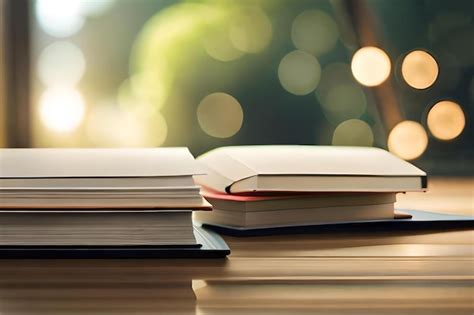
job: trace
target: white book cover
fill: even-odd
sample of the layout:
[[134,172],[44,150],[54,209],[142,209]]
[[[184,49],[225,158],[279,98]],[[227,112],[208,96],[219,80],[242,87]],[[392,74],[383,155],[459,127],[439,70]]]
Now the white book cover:
[[197,183],[216,191],[240,194],[261,192],[296,191],[352,191],[356,192],[365,191],[370,192],[387,191],[411,191],[424,190],[426,186],[426,173],[409,163],[382,149],[369,147],[318,146],[294,145],[269,145],[265,146],[246,146],[224,147],[216,149],[204,154],[196,159],[206,168],[206,175],[194,177]]
[[0,178],[65,178],[142,177],[185,176],[190,176],[204,173],[187,148],[170,148],[98,149],[73,148],[69,149],[59,148],[36,149],[0,149]]

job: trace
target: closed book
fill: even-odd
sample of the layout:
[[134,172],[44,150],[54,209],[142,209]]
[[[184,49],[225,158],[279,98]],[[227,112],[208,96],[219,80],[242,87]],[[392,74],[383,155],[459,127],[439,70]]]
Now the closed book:
[[206,170],[206,175],[195,175],[196,182],[201,185],[217,192],[233,194],[253,194],[324,192],[391,192],[422,191],[427,188],[426,173],[409,163],[382,149],[365,147],[309,146],[289,145],[270,145],[266,146],[240,146],[219,148],[208,152],[196,158]]
[[143,148],[141,149],[0,149],[0,209],[119,209],[135,208],[140,209],[181,209],[208,210],[212,207],[199,193],[199,187],[194,183],[193,176],[203,172],[187,148]]

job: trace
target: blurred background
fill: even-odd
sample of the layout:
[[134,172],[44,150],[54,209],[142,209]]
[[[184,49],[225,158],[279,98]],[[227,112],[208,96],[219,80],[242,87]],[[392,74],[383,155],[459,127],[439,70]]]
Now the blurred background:
[[219,146],[247,144],[308,144],[374,146],[384,148],[436,175],[474,175],[472,125],[474,94],[474,1],[398,0],[86,0],[0,0],[0,147],[131,147],[188,146],[195,156]]

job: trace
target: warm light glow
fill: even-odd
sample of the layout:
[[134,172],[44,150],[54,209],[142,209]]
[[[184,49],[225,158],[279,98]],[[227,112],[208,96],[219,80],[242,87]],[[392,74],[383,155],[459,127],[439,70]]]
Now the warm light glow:
[[336,45],[339,35],[337,26],[333,19],[329,15],[322,11],[318,10],[307,10],[297,16],[292,24],[291,37],[294,44],[299,50],[302,50],[312,54],[319,55],[329,52]]
[[177,96],[172,89],[177,80],[185,80],[195,68],[194,62],[195,50],[202,42],[203,36],[206,32],[220,24],[224,18],[228,16],[228,12],[224,8],[195,2],[183,2],[171,5],[161,10],[147,21],[138,35],[132,49],[130,61],[131,75],[132,79],[130,85],[134,95],[145,101],[158,107],[162,107],[170,98]]
[[437,138],[443,140],[450,140],[455,138],[461,134],[465,126],[465,116],[462,109],[457,103],[450,101],[440,101],[434,105],[428,113],[427,122],[430,133]]
[[372,146],[373,142],[373,134],[371,129],[369,125],[365,122],[361,120],[355,119],[351,119],[346,121],[345,121],[338,125],[333,134],[332,143],[333,145],[348,146]]
[[360,49],[353,55],[351,66],[353,75],[358,82],[366,86],[373,87],[381,84],[387,79],[390,73],[391,67],[390,59],[384,51],[379,48],[378,47],[364,47]]
[[319,82],[321,74],[321,68],[319,63],[315,57],[303,51],[296,50],[287,54],[280,62],[278,70],[278,75],[281,85],[289,92],[296,95],[305,95],[310,93],[315,90]]
[[42,123],[49,129],[59,132],[69,132],[77,128],[83,120],[85,108],[84,102],[79,92],[71,88],[50,88],[45,91],[41,97],[39,103],[39,112]]
[[411,160],[421,156],[426,149],[428,144],[428,137],[425,130],[422,125],[417,122],[406,120],[408,121],[403,121],[397,124],[391,131],[388,138],[388,147],[391,152],[406,160]]
[[79,31],[84,24],[84,19],[82,15],[82,0],[37,0],[35,10],[37,20],[44,32],[55,37],[67,37],[72,35]]
[[232,136],[240,130],[243,122],[243,111],[238,101],[230,95],[225,93],[214,93],[205,97],[198,106],[197,111],[197,116],[199,124],[203,131],[207,133],[208,135],[219,138],[227,138]]
[[259,7],[244,7],[237,11],[232,18],[230,29],[230,39],[235,48],[243,52],[250,53],[256,53],[260,52],[267,47],[271,40],[272,36],[272,26],[270,21],[266,14]]
[[151,113],[147,112],[140,112],[138,107],[136,110],[128,110],[112,104],[102,104],[92,107],[87,119],[86,128],[87,135],[90,141],[95,145],[101,147],[148,147],[159,146],[163,144],[167,136],[167,125],[163,116],[158,112]]
[[209,34],[205,37],[203,41],[204,47],[209,56],[217,60],[225,62],[235,60],[241,57],[243,53],[235,48],[232,44],[230,40],[229,34],[229,30],[225,27],[220,27],[215,29]]
[[419,50],[410,52],[408,55],[406,55],[402,63],[402,67],[401,69],[403,77],[407,83],[412,87],[418,89],[425,89],[429,87],[434,84],[438,76],[439,71],[437,62],[429,53]]
[[49,86],[73,86],[78,83],[84,74],[86,65],[84,56],[80,48],[69,42],[55,42],[44,49],[38,58],[37,69],[38,76],[44,85]]

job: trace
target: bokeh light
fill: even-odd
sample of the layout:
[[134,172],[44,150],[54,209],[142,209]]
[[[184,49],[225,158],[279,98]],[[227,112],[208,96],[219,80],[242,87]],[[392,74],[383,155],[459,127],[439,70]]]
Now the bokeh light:
[[319,62],[314,56],[302,51],[298,50],[291,52],[284,56],[279,65],[278,71],[278,75],[281,85],[289,92],[296,95],[305,95],[310,93],[315,90],[319,82],[321,74],[321,68]]
[[443,100],[437,103],[430,109],[427,119],[427,125],[432,135],[441,140],[450,140],[455,138],[461,134],[465,126],[465,116],[461,107],[455,102]]
[[372,146],[374,138],[373,133],[369,125],[365,122],[361,120],[355,119],[350,119],[339,124],[334,131],[332,141],[332,145],[349,146]]
[[36,0],[35,12],[37,20],[43,31],[49,35],[61,38],[71,36],[80,30],[83,26],[85,21],[82,12],[82,0]]
[[387,54],[381,49],[376,47],[369,46],[361,48],[353,55],[352,60],[351,67],[353,75],[358,82],[366,86],[373,87],[382,84],[389,76],[391,68],[390,60]]
[[62,42],[55,42],[46,47],[41,53],[38,59],[37,66],[37,73],[42,83],[46,86],[73,86],[79,82],[85,72],[86,64],[84,56],[80,48],[69,42],[64,41]]
[[163,144],[166,139],[168,130],[166,121],[162,115],[157,111],[152,114],[144,112],[128,110],[112,104],[100,104],[95,106],[90,111],[86,123],[86,132],[90,141],[96,146],[101,147],[142,147],[159,146]]
[[72,88],[48,88],[41,96],[39,102],[39,113],[42,123],[48,128],[57,132],[69,132],[77,128],[83,120],[85,109],[85,105],[81,94],[76,90]]
[[439,72],[438,65],[435,59],[428,53],[424,51],[420,50],[415,50],[406,55],[403,60],[401,69],[403,77],[409,86],[418,89],[425,89],[433,85],[437,78]]
[[195,50],[189,47],[198,47],[203,44],[203,38],[208,32],[210,28],[221,26],[223,19],[228,16],[228,9],[199,3],[188,2],[171,5],[160,11],[147,21],[140,32],[133,46],[131,57],[131,78],[130,86],[133,91],[134,95],[149,103],[161,108],[173,94],[173,88],[178,81],[188,77],[191,69],[195,69],[196,65],[200,65],[195,60]]
[[406,120],[399,123],[391,130],[388,139],[388,147],[391,152],[406,160],[412,160],[422,155],[426,150],[428,143],[428,136],[423,126],[418,122]]
[[242,125],[244,116],[242,108],[239,102],[229,94],[218,92],[219,93],[214,93],[207,96],[199,103],[197,110],[197,118],[200,126],[204,132],[211,136],[218,138],[227,138],[236,134],[240,129]]
[[325,12],[318,10],[307,10],[298,15],[293,22],[291,32],[291,38],[296,48],[316,55],[321,55],[328,52],[333,49],[337,42],[339,34],[337,25],[333,19]]
[[230,28],[230,39],[235,48],[243,52],[250,53],[256,53],[260,52],[268,46],[272,38],[272,26],[269,19],[263,10],[258,7],[248,6],[250,7],[243,7],[236,11],[234,16],[232,18]]
[[220,27],[214,29],[208,34],[206,34],[203,43],[205,49],[209,56],[217,60],[225,62],[235,60],[239,58],[243,55],[243,52],[235,48],[232,43],[230,39],[229,31],[227,27]]

